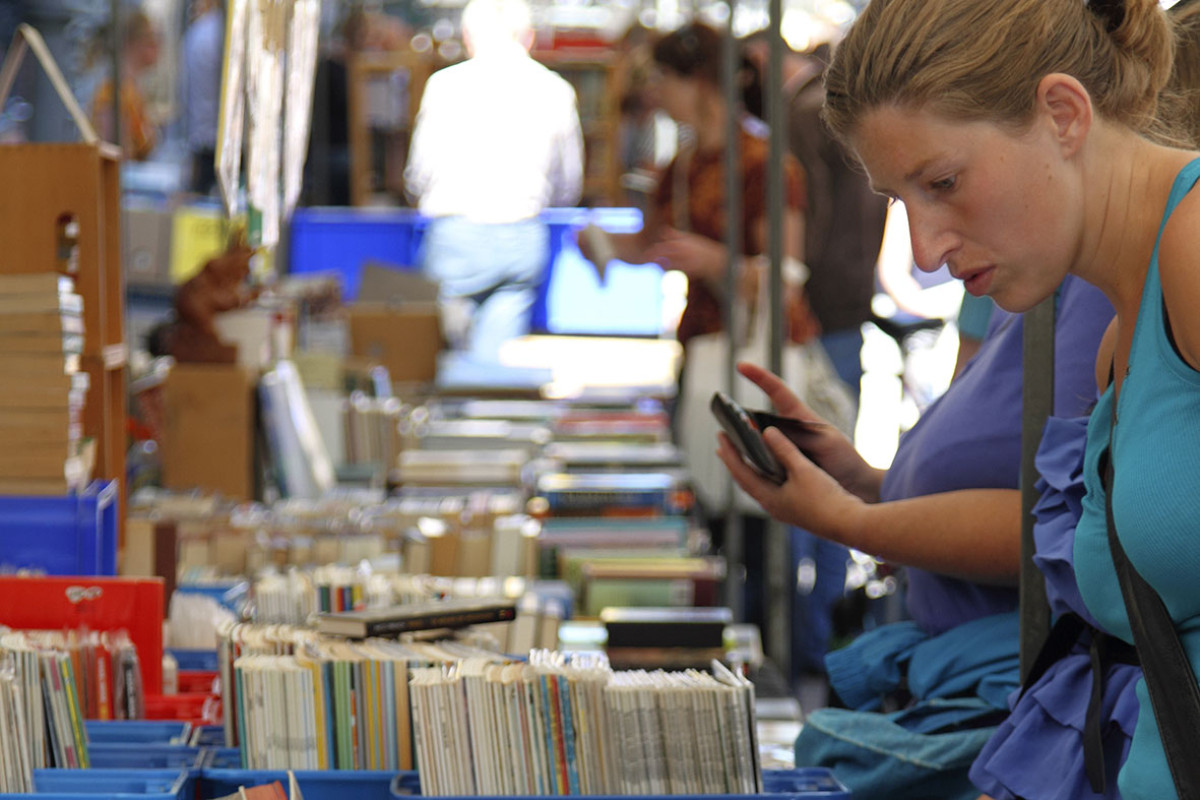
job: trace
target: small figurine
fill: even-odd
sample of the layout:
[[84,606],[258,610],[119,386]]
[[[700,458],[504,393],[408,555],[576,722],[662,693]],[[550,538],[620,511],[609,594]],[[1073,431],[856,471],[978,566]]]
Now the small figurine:
[[257,292],[246,285],[253,251],[240,235],[234,238],[225,252],[209,260],[197,274],[179,287],[174,304],[176,319],[167,332],[166,350],[180,363],[236,363],[238,354],[236,346],[222,342],[215,329],[215,317],[219,313],[243,307],[253,300]]

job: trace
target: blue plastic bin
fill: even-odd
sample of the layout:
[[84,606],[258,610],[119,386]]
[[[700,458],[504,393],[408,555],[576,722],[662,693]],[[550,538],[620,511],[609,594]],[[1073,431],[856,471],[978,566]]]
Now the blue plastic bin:
[[[541,213],[550,233],[548,262],[529,320],[534,333],[660,336],[662,325],[662,273],[660,269],[616,261],[609,266],[605,283],[601,285],[592,266],[584,260],[575,243],[575,232],[590,222],[611,233],[632,233],[643,228],[642,212],[635,208],[551,208]],[[329,274],[339,276],[345,301],[357,300],[363,266],[370,261],[405,269],[419,269],[422,243],[429,219],[410,209],[309,208],[296,210],[289,227],[285,268],[291,274]]]
[[418,263],[419,246],[428,220],[416,212],[408,209],[388,209],[302,208],[295,211],[289,226],[287,246],[287,271],[294,274],[336,274],[341,278],[344,300],[357,299],[362,269],[367,262],[373,261],[389,266],[414,268]]
[[105,743],[89,743],[88,753],[92,768],[137,770],[154,769],[184,769],[195,770],[208,764],[211,754],[208,749],[179,745],[134,743],[135,744],[103,742]]
[[111,576],[116,574],[117,538],[117,503],[118,483],[95,481],[79,494],[47,496],[0,495],[0,569],[35,569],[51,575],[88,575]]
[[108,743],[113,744],[186,745],[190,739],[192,728],[191,722],[181,721],[137,720],[114,720],[110,721],[86,720],[85,726],[90,744]]
[[[851,793],[826,768],[803,768],[790,770],[764,770],[764,793],[759,795],[678,795],[662,796],[659,800],[746,800],[752,798],[759,800],[851,800]],[[421,794],[415,773],[402,773],[393,780],[391,791],[393,800]],[[619,800],[620,796],[588,796],[593,800]],[[507,796],[504,800],[518,800]],[[533,800],[532,796],[520,800]]]
[[222,747],[207,748],[204,765],[206,769],[215,770],[241,770],[241,752],[239,748]]
[[[408,785],[415,785],[415,773],[400,773],[393,771],[356,771],[336,770],[314,771],[303,770],[293,771],[305,800],[344,800],[349,797],[358,800],[391,800],[393,784],[403,775],[411,775]],[[288,773],[284,770],[267,770],[213,769],[205,768],[200,772],[198,800],[210,800],[236,793],[240,786],[258,786],[280,781],[284,787],[288,787]]]
[[178,670],[183,671],[204,671],[211,672],[219,670],[217,650],[197,649],[184,649],[168,648],[165,650],[175,658]]
[[223,725],[202,725],[194,727],[187,743],[188,745],[196,747],[225,748],[225,731]]
[[73,800],[80,797],[89,800],[102,797],[118,800],[184,800],[189,797],[190,781],[189,771],[185,769],[145,770],[90,770],[41,769],[33,771],[35,794],[7,794],[5,798],[27,798],[31,800]]

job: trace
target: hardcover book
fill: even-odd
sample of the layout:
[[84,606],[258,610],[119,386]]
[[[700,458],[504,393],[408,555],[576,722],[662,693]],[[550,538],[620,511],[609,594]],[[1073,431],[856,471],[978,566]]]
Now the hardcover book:
[[458,628],[472,625],[513,620],[516,615],[516,601],[497,599],[449,599],[440,601],[393,606],[377,609],[319,614],[316,629],[321,633],[358,638],[377,636],[394,636],[402,633],[443,628]]

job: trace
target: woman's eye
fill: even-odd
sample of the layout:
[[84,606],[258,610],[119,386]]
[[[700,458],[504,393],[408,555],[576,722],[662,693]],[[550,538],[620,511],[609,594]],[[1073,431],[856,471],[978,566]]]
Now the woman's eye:
[[949,176],[931,182],[930,187],[936,191],[945,191],[954,188],[956,181],[956,176]]

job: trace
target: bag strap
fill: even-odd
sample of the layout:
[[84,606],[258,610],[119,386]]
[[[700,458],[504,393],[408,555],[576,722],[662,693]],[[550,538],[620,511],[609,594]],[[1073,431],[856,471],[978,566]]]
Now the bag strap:
[[1200,760],[1188,746],[1200,728],[1200,688],[1169,613],[1162,599],[1137,571],[1129,560],[1117,535],[1112,505],[1114,475],[1112,439],[1117,419],[1115,392],[1108,450],[1102,455],[1108,540],[1148,691],[1169,768],[1180,800],[1200,800]]
[[39,32],[29,24],[20,24],[11,47],[0,69],[0,110],[4,107],[27,49],[32,50],[58,96],[79,130],[81,138],[87,144],[99,143],[99,137],[87,116],[83,111],[53,56]]

